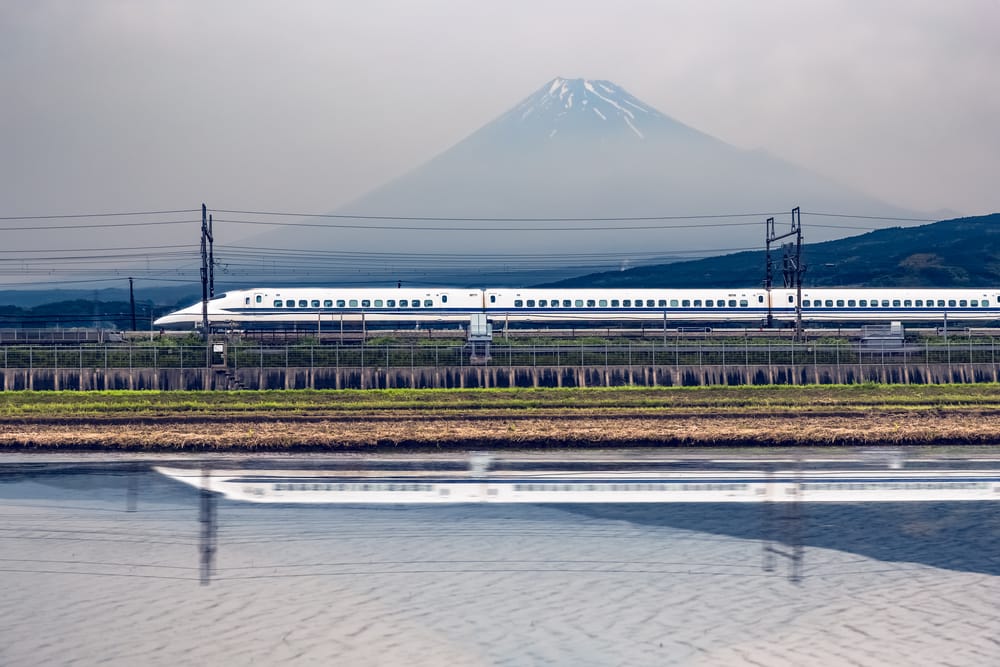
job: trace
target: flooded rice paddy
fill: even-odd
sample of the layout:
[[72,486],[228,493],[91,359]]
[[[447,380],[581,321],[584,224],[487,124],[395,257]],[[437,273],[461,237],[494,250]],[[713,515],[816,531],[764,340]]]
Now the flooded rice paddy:
[[[255,503],[209,494],[154,470],[155,461],[71,459],[45,461],[24,456],[0,459],[0,664],[171,664],[566,665],[998,664],[1000,658],[1000,505],[996,501],[811,503],[515,503]],[[230,459],[221,464],[261,474],[265,467],[354,470],[360,462],[343,459],[265,462]],[[436,462],[413,456],[403,465],[440,478],[465,475],[461,461]],[[730,462],[659,463],[665,470],[733,469]],[[396,475],[401,464],[383,459],[369,475]],[[947,461],[949,468],[983,468],[983,463]]]

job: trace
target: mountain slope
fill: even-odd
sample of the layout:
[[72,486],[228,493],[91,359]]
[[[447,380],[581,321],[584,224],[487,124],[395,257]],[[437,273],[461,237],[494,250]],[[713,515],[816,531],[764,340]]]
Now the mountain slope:
[[[805,284],[813,286],[890,286],[935,287],[1000,285],[1000,213],[984,216],[954,219],[916,227],[883,229],[848,238],[806,245],[803,251],[806,267]],[[644,287],[745,286],[762,284],[764,274],[765,253],[747,252],[659,266],[648,266],[630,270],[592,274],[547,285],[565,287]],[[776,283],[780,285],[781,250],[774,252]],[[808,216],[803,216],[803,229],[808,239],[810,229]]]
[[[666,259],[685,253],[715,254],[732,247],[758,247],[760,232],[755,226],[730,227],[721,235],[716,227],[648,222],[473,221],[469,218],[599,218],[762,213],[786,211],[797,205],[807,210],[913,217],[914,213],[897,208],[762,152],[741,150],[666,116],[609,81],[555,78],[541,87],[506,113],[431,160],[335,212],[345,214],[456,219],[439,223],[395,221],[390,229],[347,229],[287,228],[261,236],[255,245],[355,252],[432,252],[441,255],[480,255],[473,261],[444,259],[412,269],[386,262],[379,268],[390,281],[411,270],[429,279],[462,270],[471,276],[511,262],[509,256],[545,253],[544,269],[578,272],[580,261],[565,257],[570,254],[613,253],[609,268],[623,262],[648,263],[651,253]],[[843,230],[825,229],[823,239],[843,235]],[[524,282],[523,276],[511,275],[511,282]]]

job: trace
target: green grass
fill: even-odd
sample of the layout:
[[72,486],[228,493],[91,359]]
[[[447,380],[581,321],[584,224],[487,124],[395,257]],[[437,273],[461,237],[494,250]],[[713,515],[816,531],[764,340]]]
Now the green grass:
[[557,411],[576,414],[616,411],[675,411],[679,414],[746,413],[774,414],[799,412],[812,414],[879,410],[894,411],[951,410],[1000,410],[1000,384],[954,385],[863,385],[659,388],[634,387],[618,388],[538,388],[439,390],[422,389],[195,392],[188,391],[22,392],[0,392],[0,416],[11,418],[57,418],[61,416],[106,415],[166,416],[180,414],[241,414],[308,415],[399,411],[449,414],[517,410]]

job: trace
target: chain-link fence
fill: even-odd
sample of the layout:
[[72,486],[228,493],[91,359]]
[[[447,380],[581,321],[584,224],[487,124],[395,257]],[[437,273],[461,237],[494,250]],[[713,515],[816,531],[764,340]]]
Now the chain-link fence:
[[[994,364],[997,360],[997,346],[994,340],[971,339],[964,341],[906,343],[900,346],[864,347],[856,343],[815,344],[778,341],[666,342],[640,342],[628,344],[491,345],[488,358],[479,355],[477,362],[497,367],[724,366],[812,366],[955,364]],[[231,368],[375,368],[460,367],[470,365],[470,348],[460,345],[385,344],[375,345],[318,344],[314,345],[228,345],[224,355],[213,355],[217,365]],[[211,357],[204,346],[107,345],[89,346],[21,345],[0,347],[0,358],[5,369],[166,369],[205,368]]]

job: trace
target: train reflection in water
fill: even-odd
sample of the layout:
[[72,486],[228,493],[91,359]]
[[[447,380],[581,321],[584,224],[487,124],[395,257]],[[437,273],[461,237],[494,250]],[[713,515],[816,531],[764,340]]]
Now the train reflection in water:
[[692,470],[677,471],[643,470],[610,472],[546,471],[541,472],[473,470],[456,476],[429,471],[401,471],[385,472],[301,470],[199,470],[157,467],[158,472],[200,489],[220,493],[228,499],[264,503],[402,504],[475,503],[686,503],[831,502],[983,501],[1000,499],[1000,472],[992,470],[785,470],[763,471]]

